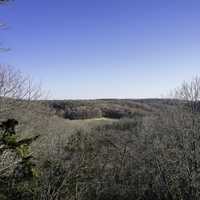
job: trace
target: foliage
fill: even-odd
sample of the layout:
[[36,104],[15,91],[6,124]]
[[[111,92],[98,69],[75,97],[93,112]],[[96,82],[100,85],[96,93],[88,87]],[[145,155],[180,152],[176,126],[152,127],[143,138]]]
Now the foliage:
[[[4,122],[3,121],[1,125],[0,140],[0,144],[1,156],[9,152],[13,153],[14,158],[12,163],[8,166],[2,169],[0,169],[0,185],[2,189],[0,190],[0,194],[6,199],[22,199],[22,195],[25,200],[24,193],[28,193],[26,191],[28,182],[33,180],[33,178],[38,176],[38,173],[35,165],[33,161],[32,160],[33,158],[29,147],[30,143],[37,139],[39,137],[34,137],[26,139],[18,140],[15,130],[16,123],[11,123],[17,121],[13,119],[8,119],[8,120]],[[30,200],[30,193],[28,196]]]

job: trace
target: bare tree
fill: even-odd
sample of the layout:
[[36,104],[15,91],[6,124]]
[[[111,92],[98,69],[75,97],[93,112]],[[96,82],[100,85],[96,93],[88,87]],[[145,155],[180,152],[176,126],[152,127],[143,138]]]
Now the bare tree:
[[[22,104],[23,104],[23,106],[33,100],[37,100],[43,97],[44,98],[45,97],[40,85],[34,83],[28,76],[24,76],[20,71],[10,66],[6,65],[1,65],[0,63],[0,115],[2,119],[2,113],[7,113]],[[9,2],[11,2],[11,0],[0,0],[0,5],[3,5]],[[7,27],[6,23],[4,23],[0,21],[0,29],[3,29]],[[0,46],[0,51],[5,51],[10,50],[7,48],[1,48]]]
[[0,65],[0,114],[2,114],[6,112],[8,112],[16,107],[28,105],[31,101],[40,99],[40,98],[44,97],[44,93],[43,93],[40,85],[34,84],[34,83],[28,76],[24,76],[21,72],[9,66],[6,66]]
[[192,112],[196,112],[200,111],[200,77],[198,76],[196,76],[189,82],[184,81],[181,86],[176,89],[174,94],[175,98],[176,98],[183,101],[188,104]]
[[2,4],[8,2],[10,0],[0,0],[0,4]]
[[0,65],[0,96],[2,97],[18,99],[25,100],[33,100],[37,99],[41,97],[41,88],[37,86],[35,86],[31,80],[27,77],[23,75],[22,74],[19,70],[15,70],[15,69],[9,66],[6,66]]
[[[0,24],[0,30],[6,29],[7,28],[7,24],[3,22],[2,21],[1,19]],[[11,1],[12,0],[0,0],[0,6],[5,4]],[[11,49],[9,48],[0,47],[0,52],[10,51],[9,50]]]

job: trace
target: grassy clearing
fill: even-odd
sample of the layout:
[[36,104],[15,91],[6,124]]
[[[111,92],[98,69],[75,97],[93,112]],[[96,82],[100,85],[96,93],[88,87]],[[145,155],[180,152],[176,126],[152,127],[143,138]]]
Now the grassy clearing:
[[57,146],[61,146],[59,147],[65,146],[67,142],[69,137],[78,131],[85,132],[89,132],[96,127],[107,125],[111,124],[118,120],[114,120],[105,118],[98,118],[83,120],[68,120],[55,116],[53,116],[49,121],[47,126],[41,136],[41,138],[36,141],[32,146],[34,152],[36,157],[45,157],[57,153],[52,153],[53,149]]

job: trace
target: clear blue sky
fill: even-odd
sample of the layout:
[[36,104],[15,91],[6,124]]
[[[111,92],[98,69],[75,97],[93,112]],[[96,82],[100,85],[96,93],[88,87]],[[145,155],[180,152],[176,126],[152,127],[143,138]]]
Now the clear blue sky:
[[26,74],[30,74],[35,79],[42,82],[45,89],[50,89],[52,98],[58,99],[79,98],[140,98],[159,97],[178,85],[184,80],[188,80],[194,76],[200,73],[200,0],[57,0],[16,0],[8,6],[1,6],[0,11],[0,20],[9,24],[10,28],[0,32],[0,38],[4,46],[10,47],[12,51],[0,55],[0,62],[14,66]]

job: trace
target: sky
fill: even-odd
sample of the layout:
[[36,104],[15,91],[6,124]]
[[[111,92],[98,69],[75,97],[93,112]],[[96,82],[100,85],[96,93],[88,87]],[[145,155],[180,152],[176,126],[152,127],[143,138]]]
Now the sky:
[[193,77],[200,74],[200,0],[57,0],[16,0],[7,5],[0,7],[0,20],[8,24],[8,29],[0,31],[0,41],[2,46],[11,48],[11,51],[0,54],[0,64],[8,64],[20,70],[25,74],[29,75],[37,82],[41,82],[44,89],[50,91],[50,98],[55,99],[86,99],[109,98],[158,98],[164,96],[172,89],[180,85],[183,80],[189,80]]

